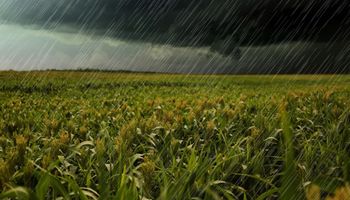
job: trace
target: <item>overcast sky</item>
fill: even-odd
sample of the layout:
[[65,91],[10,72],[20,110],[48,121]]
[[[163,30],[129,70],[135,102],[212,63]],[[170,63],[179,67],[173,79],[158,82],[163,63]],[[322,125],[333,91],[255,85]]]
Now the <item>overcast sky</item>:
[[346,0],[268,0],[264,1],[256,0],[112,0],[0,0],[0,70],[11,69],[21,70],[42,69],[63,69],[92,68],[122,70],[197,73],[282,73],[349,72],[350,54],[350,3]]

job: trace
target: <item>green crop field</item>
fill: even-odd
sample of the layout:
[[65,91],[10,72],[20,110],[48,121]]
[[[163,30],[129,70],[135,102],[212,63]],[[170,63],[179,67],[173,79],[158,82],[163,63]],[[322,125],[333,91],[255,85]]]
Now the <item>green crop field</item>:
[[165,199],[307,199],[339,199],[350,194],[350,188],[347,184],[350,180],[350,76],[315,75],[279,76],[180,75],[160,74],[85,72],[52,72],[0,72],[0,199]]

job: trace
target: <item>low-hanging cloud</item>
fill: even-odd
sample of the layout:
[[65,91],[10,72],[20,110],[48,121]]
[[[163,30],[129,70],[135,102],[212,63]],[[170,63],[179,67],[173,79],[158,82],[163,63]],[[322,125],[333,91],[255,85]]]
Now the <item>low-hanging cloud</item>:
[[199,48],[177,47],[169,45],[157,45],[146,43],[127,42],[110,38],[100,38],[68,33],[53,32],[46,30],[35,30],[25,29],[21,26],[7,25],[0,25],[0,34],[2,38],[0,42],[0,70],[6,70],[10,69],[23,70],[66,69],[93,68],[91,69],[112,70],[153,71],[159,72],[178,73],[265,73],[350,73],[349,67],[345,67],[350,61],[350,47],[345,52],[338,48],[342,44],[317,44],[306,42],[294,42],[271,45],[241,47],[242,54],[241,59],[237,60],[224,57],[219,54],[210,54],[209,48]]
[[268,0],[264,1],[256,0],[156,0],[152,1],[146,0],[72,0],[1,0],[1,12],[0,16],[2,20],[14,23],[19,23],[27,25],[36,25],[41,28],[84,31],[94,35],[111,36],[127,40],[134,40],[182,46],[209,46],[221,41],[230,42],[230,45],[244,45],[267,44],[292,41],[308,41],[327,42],[337,40],[349,39],[350,16],[350,3],[346,0],[315,0],[311,1],[305,0]]
[[[58,60],[53,64],[71,67],[116,66],[155,71],[178,71],[185,72],[200,71],[207,72],[211,66],[221,73],[234,72],[283,72],[287,73],[306,72],[333,72],[349,70],[350,12],[350,2],[346,0],[268,0],[264,1],[254,0],[82,0],[0,0],[0,20],[8,29],[12,23],[13,27],[27,28],[30,42],[22,41],[26,48],[17,42],[18,48],[13,48],[12,55],[2,60],[17,60],[11,57],[22,55],[20,64],[36,66],[48,64],[39,60],[53,56],[50,54],[40,53],[42,49],[52,48],[51,52],[58,50],[57,55],[66,59],[57,59],[54,55],[51,60]],[[46,38],[51,37],[54,43],[43,43],[43,33]],[[36,46],[38,50],[36,56],[29,50]],[[117,59],[118,55],[125,55]],[[101,48],[107,49],[101,52]]]

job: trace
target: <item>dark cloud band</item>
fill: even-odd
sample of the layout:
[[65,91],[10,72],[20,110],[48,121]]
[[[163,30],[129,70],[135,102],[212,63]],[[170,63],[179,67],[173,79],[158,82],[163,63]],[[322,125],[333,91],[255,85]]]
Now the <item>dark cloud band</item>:
[[231,54],[238,46],[261,45],[293,41],[330,42],[349,41],[350,23],[350,4],[348,0],[296,0],[292,1],[284,0],[158,0],[59,0],[5,0],[1,6],[2,10],[1,18],[6,21],[30,25],[34,24],[44,28],[53,29],[63,25],[97,35],[106,35],[127,40],[151,42],[179,46],[212,46],[212,49],[223,54]]

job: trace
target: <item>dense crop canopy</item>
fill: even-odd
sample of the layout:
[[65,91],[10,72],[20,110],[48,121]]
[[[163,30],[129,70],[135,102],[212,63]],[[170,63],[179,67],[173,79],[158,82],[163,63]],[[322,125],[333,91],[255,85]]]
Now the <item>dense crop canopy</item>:
[[62,72],[34,72],[28,73],[0,72],[0,184],[1,198],[18,196],[28,199],[76,198],[81,199],[238,199],[274,199],[292,194],[293,198],[318,197],[321,191],[328,195],[336,190],[336,195],[344,195],[350,189],[346,184],[350,179],[349,171],[350,167],[350,98],[349,76],[246,76],[197,76],[137,74]]

